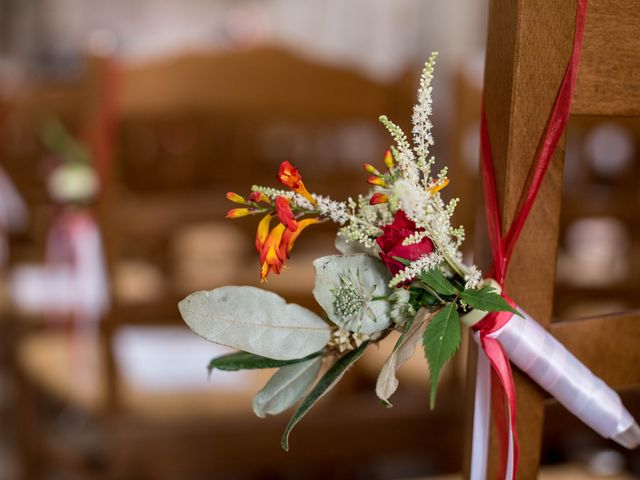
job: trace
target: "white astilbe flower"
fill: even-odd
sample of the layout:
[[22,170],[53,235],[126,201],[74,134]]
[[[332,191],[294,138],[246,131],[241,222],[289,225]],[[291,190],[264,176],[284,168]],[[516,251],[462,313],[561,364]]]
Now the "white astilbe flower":
[[334,222],[340,225],[344,225],[351,218],[347,210],[347,203],[335,201],[328,197],[325,196],[313,195],[317,202],[317,208],[322,216],[329,217]]
[[[434,244],[435,253],[412,264],[391,281],[395,285],[416,276],[421,270],[443,261],[442,269],[461,277],[471,286],[477,285],[481,275],[475,266],[469,267],[464,264],[459,251],[465,236],[464,227],[453,227],[451,221],[459,200],[455,198],[446,203],[439,192],[448,185],[447,169],[443,168],[436,176],[431,173],[436,159],[430,155],[430,147],[434,144],[431,119],[433,107],[431,86],[437,53],[432,53],[422,72],[417,98],[412,115],[412,144],[400,127],[385,116],[381,116],[380,120],[396,142],[384,159],[385,169],[369,165],[367,170],[372,176],[370,183],[376,186],[366,195],[340,203],[327,197],[311,194],[318,204],[313,205],[304,197],[290,191],[258,187],[252,188],[263,193],[272,200],[280,194],[292,200],[292,204],[302,210],[333,221],[341,226],[338,233],[348,251],[360,251],[376,257],[380,250],[375,240],[383,234],[383,227],[391,224],[398,210],[403,210],[408,218],[415,223],[416,232],[403,239],[402,244],[406,246],[419,243],[428,238]],[[375,193],[374,205],[369,205]]]
[[465,289],[473,289],[477,287],[481,280],[482,276],[480,271],[475,265],[471,265],[473,266],[469,267],[467,273],[464,278],[466,282],[465,285]]
[[385,126],[396,142],[397,146],[397,150],[395,156],[398,162],[398,167],[401,177],[406,179],[415,184],[419,183],[420,173],[418,167],[415,161],[415,155],[409,143],[405,134],[400,127],[399,127],[385,116],[383,115],[379,117],[380,122]]
[[393,193],[398,199],[400,208],[405,212],[410,219],[414,220],[423,218],[426,207],[427,196],[425,191],[419,186],[407,180],[397,180],[393,186]]
[[417,102],[413,110],[412,121],[413,127],[412,131],[417,158],[420,163],[424,162],[422,169],[425,177],[429,177],[429,171],[430,165],[427,159],[429,152],[429,147],[435,143],[431,132],[432,124],[429,117],[432,113],[432,89],[431,84],[435,63],[438,53],[433,51],[424,67],[420,81]]
[[393,277],[388,285],[394,288],[401,284],[412,280],[422,272],[427,271],[439,265],[445,258],[438,252],[435,251],[422,256],[418,259],[412,262]]

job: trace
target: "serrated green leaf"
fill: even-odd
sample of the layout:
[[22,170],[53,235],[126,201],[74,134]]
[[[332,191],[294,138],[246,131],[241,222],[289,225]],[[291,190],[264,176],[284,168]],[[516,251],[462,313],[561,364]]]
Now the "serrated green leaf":
[[434,409],[438,384],[443,368],[455,353],[458,348],[461,341],[461,331],[459,317],[457,312],[455,303],[449,303],[435,315],[427,327],[424,334],[423,343],[425,354],[429,365],[431,377],[430,408]]
[[316,357],[320,355],[321,351],[316,352],[300,359],[284,360],[277,360],[246,352],[241,351],[214,358],[208,363],[208,371],[210,372],[214,369],[226,371],[233,371],[249,369],[258,369],[277,368],[288,365],[299,363]]
[[454,285],[447,279],[439,268],[433,268],[425,272],[421,273],[420,278],[423,282],[437,293],[443,295],[455,295],[458,291]]
[[346,372],[363,354],[369,342],[365,342],[358,348],[348,353],[337,360],[322,377],[300,404],[292,416],[287,425],[281,440],[281,446],[285,451],[289,451],[289,436],[293,428],[314,405],[337,384]]
[[522,316],[518,311],[510,306],[505,299],[498,294],[492,287],[488,286],[480,289],[468,289],[461,292],[461,299],[470,306],[476,309],[488,312],[495,311],[508,311],[518,315]]

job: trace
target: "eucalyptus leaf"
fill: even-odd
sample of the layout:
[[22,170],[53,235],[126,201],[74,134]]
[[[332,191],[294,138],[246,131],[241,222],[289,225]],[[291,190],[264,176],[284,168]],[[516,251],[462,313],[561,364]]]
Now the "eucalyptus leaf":
[[193,293],[180,302],[178,306],[183,319],[194,332],[208,340],[261,356],[277,360],[293,360],[305,357],[321,350],[329,341],[331,333],[330,326],[314,313],[307,309],[295,304],[288,304],[277,294],[249,286],[226,286],[212,290]]
[[315,286],[313,292],[315,298],[333,323],[348,331],[369,334],[384,330],[390,326],[390,307],[387,298],[392,292],[388,284],[390,277],[388,272],[380,260],[364,254],[354,254],[352,255],[335,255],[318,258],[313,263],[316,270]]
[[426,328],[424,333],[423,344],[425,353],[429,366],[431,377],[430,408],[434,409],[438,384],[443,368],[455,353],[459,346],[461,341],[461,330],[459,317],[456,308],[456,304],[452,302],[443,307],[433,318]]
[[217,357],[211,360],[208,366],[209,373],[214,369],[226,371],[231,371],[257,369],[277,368],[305,361],[319,356],[321,351],[316,352],[303,358],[288,360],[276,360],[264,357],[247,352],[240,351]]
[[476,309],[489,312],[492,311],[508,311],[518,315],[523,316],[514,308],[490,286],[479,289],[467,289],[461,292],[461,299],[470,306]]
[[282,367],[276,372],[262,389],[256,395],[253,400],[253,409],[255,414],[259,417],[264,418],[267,414],[274,415],[281,413],[295,404],[304,394],[316,379],[320,370],[322,363],[322,359],[319,357],[299,363]]
[[443,295],[455,295],[458,291],[454,285],[447,279],[440,269],[436,267],[422,273],[420,276],[421,281],[437,293]]
[[336,361],[322,377],[300,404],[292,416],[288,424],[282,437],[281,446],[285,451],[289,451],[289,435],[294,427],[315,404],[339,382],[349,368],[361,357],[369,343],[365,341],[361,346],[341,357]]
[[414,355],[416,347],[423,335],[427,320],[435,314],[425,309],[421,309],[413,319],[408,321],[391,354],[386,361],[378,376],[376,384],[376,395],[388,406],[392,406],[388,400],[397,389],[399,382],[396,375],[399,369]]

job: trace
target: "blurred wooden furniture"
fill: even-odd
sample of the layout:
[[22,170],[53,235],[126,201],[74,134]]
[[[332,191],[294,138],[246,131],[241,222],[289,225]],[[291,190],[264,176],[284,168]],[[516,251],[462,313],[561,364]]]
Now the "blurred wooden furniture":
[[[498,193],[502,210],[503,232],[510,225],[529,175],[532,160],[570,55],[575,22],[576,2],[561,2],[520,0],[516,2],[493,0],[490,6],[484,99],[496,171]],[[635,311],[565,322],[551,322],[563,182],[563,148],[559,148],[552,162],[538,197],[513,255],[505,287],[511,297],[549,330],[592,370],[616,389],[640,383],[640,371],[635,367],[640,360],[640,313]],[[640,67],[640,23],[636,4],[631,0],[591,0],[588,7],[584,44],[572,109],[572,115],[610,115],[627,116],[640,114],[640,80],[635,73]],[[532,479],[537,477],[540,455],[545,393],[516,369],[515,373],[518,401],[518,431],[520,442],[520,464],[518,478]],[[495,477],[496,458],[492,458],[488,478]],[[496,439],[492,434],[490,452],[497,452]],[[471,385],[475,372],[473,361],[468,371]]]
[[[323,138],[341,139],[340,128],[376,124],[377,115],[400,105],[401,88],[377,84],[355,73],[312,63],[271,47],[252,51],[188,55],[146,66],[124,66],[120,78],[121,98],[117,153],[108,175],[110,179],[96,207],[106,247],[112,291],[112,309],[102,322],[99,343],[82,346],[92,356],[82,367],[90,381],[78,390],[73,365],[73,339],[63,331],[41,331],[22,338],[17,352],[20,368],[30,387],[86,427],[90,436],[85,442],[79,433],[63,439],[57,431],[39,431],[29,439],[38,442],[40,458],[89,478],[127,479],[134,478],[175,479],[239,473],[247,475],[283,475],[283,470],[298,471],[321,478],[355,470],[379,454],[422,457],[425,431],[449,425],[449,433],[439,438],[439,463],[455,463],[449,447],[459,441],[459,406],[455,401],[437,417],[431,419],[423,403],[406,397],[390,412],[381,409],[372,392],[342,395],[344,402],[330,410],[320,407],[296,433],[300,447],[289,456],[280,451],[278,439],[288,417],[260,421],[250,413],[250,400],[268,372],[234,376],[237,387],[226,392],[212,385],[210,391],[149,392],[130,378],[117,349],[123,332],[173,332],[189,334],[179,318],[175,303],[194,288],[192,264],[202,269],[221,270],[199,278],[199,288],[213,288],[224,283],[257,283],[257,261],[251,252],[255,221],[219,225],[228,206],[223,194],[230,189],[244,194],[253,182],[273,184],[278,162],[287,158],[297,163],[313,180],[306,183],[315,190],[325,192],[358,182],[366,188],[359,161],[338,169],[344,159],[327,157],[327,144],[311,150],[316,156],[300,165],[307,149],[297,152],[289,134],[308,146]],[[312,306],[311,290],[312,272],[303,268],[296,277],[291,270],[272,286],[289,300]],[[315,249],[312,239],[301,239],[294,257],[303,254],[305,242]],[[367,146],[371,136],[359,137],[355,129],[355,147]],[[375,431],[385,431],[385,443],[374,437]],[[205,379],[205,361],[197,366]],[[179,257],[191,256],[185,267]],[[207,257],[209,251],[224,252],[217,256]],[[411,111],[408,100],[403,115]],[[337,153],[344,145],[332,145]],[[332,249],[332,237],[324,248]],[[383,127],[376,127],[386,140]]]

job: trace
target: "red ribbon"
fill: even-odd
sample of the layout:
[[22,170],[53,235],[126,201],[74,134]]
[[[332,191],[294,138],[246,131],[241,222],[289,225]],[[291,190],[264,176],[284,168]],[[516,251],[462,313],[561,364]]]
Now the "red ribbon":
[[[569,118],[574,87],[578,69],[586,18],[587,0],[578,0],[573,48],[566,70],[532,165],[533,170],[530,184],[525,196],[521,200],[520,205],[506,236],[502,234],[493,160],[484,106],[481,115],[481,169],[487,226],[493,257],[493,264],[490,275],[503,287],[506,273],[513,250],[539,191],[543,179]],[[493,368],[492,384],[494,417],[498,430],[500,442],[500,459],[499,478],[505,478],[509,440],[511,434],[513,441],[513,480],[516,475],[519,453],[516,425],[516,392],[509,360],[500,343],[489,335],[510,320],[512,314],[507,312],[491,312],[473,328],[479,332],[481,345]],[[505,423],[505,406],[508,406],[509,429]],[[515,303],[503,295],[514,307]]]

